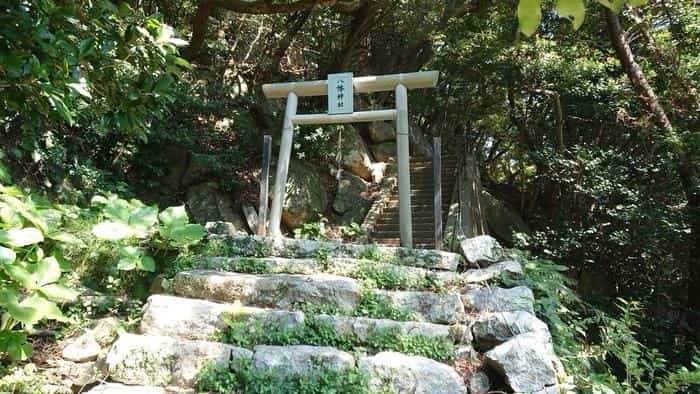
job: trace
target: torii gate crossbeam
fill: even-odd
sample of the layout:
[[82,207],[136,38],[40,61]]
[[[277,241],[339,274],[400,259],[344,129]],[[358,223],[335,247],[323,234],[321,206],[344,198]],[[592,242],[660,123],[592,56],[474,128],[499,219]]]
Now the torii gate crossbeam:
[[395,90],[396,108],[379,110],[354,112],[349,114],[296,114],[298,97],[328,95],[328,85],[326,80],[267,84],[263,85],[263,92],[267,98],[287,98],[280,149],[275,180],[268,235],[276,237],[281,236],[280,223],[293,141],[293,129],[295,124],[321,124],[370,122],[391,120],[395,122],[396,130],[398,166],[399,200],[399,217],[401,240],[401,246],[412,247],[412,223],[410,185],[408,109],[408,98],[407,89],[430,88],[437,86],[438,71],[357,77],[352,80],[354,93],[369,93]]

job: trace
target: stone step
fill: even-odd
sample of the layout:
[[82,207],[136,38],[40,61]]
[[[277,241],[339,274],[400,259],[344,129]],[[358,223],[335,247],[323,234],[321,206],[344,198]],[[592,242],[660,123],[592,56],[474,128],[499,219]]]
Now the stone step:
[[222,366],[228,365],[231,360],[237,360],[252,359],[253,353],[249,350],[220,343],[204,341],[192,341],[163,336],[148,336],[123,333],[112,346],[105,357],[105,367],[109,376],[112,381],[129,385],[192,387],[200,370],[209,363]]
[[[387,246],[401,246],[400,238],[376,238],[372,237],[373,241],[379,244]],[[420,241],[413,240],[414,247],[419,248],[434,248],[435,246],[434,241],[432,240],[424,242]]]
[[[307,322],[307,314],[297,311],[274,310],[242,306],[238,304],[222,303],[164,295],[152,295],[145,306],[140,328],[141,333],[147,335],[176,337],[191,340],[211,340],[228,327],[227,319],[233,319],[237,322],[250,323],[250,329],[256,329],[255,323],[265,327],[289,330],[302,330]],[[361,346],[376,346],[382,335],[391,332],[399,334],[449,341],[450,343],[463,344],[470,342],[470,334],[466,326],[458,325],[451,326],[422,322],[405,322],[386,319],[378,319],[321,314],[313,314],[312,320],[330,325],[337,334],[351,339]]]
[[441,394],[467,394],[467,389],[463,379],[452,367],[424,357],[414,356],[408,356],[400,353],[390,352],[383,352],[374,356],[360,357],[358,361],[359,370],[369,378],[369,388],[372,393],[388,392],[393,393]]
[[[176,295],[226,302],[240,301],[243,305],[290,310],[306,307],[328,309],[344,314],[360,314],[366,312],[361,309],[361,289],[358,281],[340,276],[324,274],[302,275],[279,274],[269,275],[255,275],[207,270],[193,270],[178,273],[173,280],[172,289]],[[388,308],[406,313],[411,313],[413,320],[452,324],[462,320],[464,313],[464,307],[458,294],[450,293],[441,294],[422,291],[400,291],[372,290],[370,294],[364,294],[365,297],[375,297],[374,303],[380,302]]]
[[237,368],[250,368],[254,374],[273,373],[277,378],[291,375],[308,376],[318,367],[339,371],[355,367],[355,359],[351,354],[329,347],[321,347],[301,345],[285,346],[256,346],[253,351],[215,342],[185,340],[163,336],[122,334],[109,351],[106,358],[106,369],[111,380],[129,385],[141,385],[165,387],[190,388],[194,386],[200,372],[207,366],[215,366],[235,372]]
[[292,310],[302,307],[331,308],[345,314],[352,313],[357,307],[360,296],[360,284],[355,280],[340,276],[325,274],[302,275],[288,274],[255,275],[209,270],[192,270],[178,273],[173,280],[172,289],[175,294],[183,296],[227,302],[239,301],[244,305]]
[[355,244],[287,238],[277,238],[242,235],[225,235],[228,227],[225,223],[216,222],[207,224],[208,230],[213,233],[208,238],[209,242],[215,242],[227,256],[273,256],[295,258],[315,258],[321,253],[328,257],[368,258],[394,264],[418,266],[426,268],[456,271],[463,258],[458,254],[449,252],[426,249],[415,249],[367,244]]
[[162,387],[148,386],[131,386],[118,383],[103,382],[98,385],[93,387],[83,393],[90,394],[167,394],[166,390]]
[[206,257],[202,256],[195,259],[189,264],[188,269],[200,269],[255,274],[313,274],[322,273],[338,275],[358,279],[374,279],[380,288],[389,289],[429,289],[442,288],[446,286],[459,286],[463,284],[462,274],[451,271],[433,270],[425,268],[384,263],[365,259],[341,258],[292,259],[279,257]]

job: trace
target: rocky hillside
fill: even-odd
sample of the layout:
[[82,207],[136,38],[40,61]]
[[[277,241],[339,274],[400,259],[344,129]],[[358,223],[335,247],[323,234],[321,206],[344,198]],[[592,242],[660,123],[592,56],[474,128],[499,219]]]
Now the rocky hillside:
[[[553,352],[548,327],[534,316],[532,291],[525,287],[503,288],[488,285],[504,275],[512,277],[522,274],[521,263],[510,259],[492,238],[484,236],[464,241],[465,260],[458,254],[429,250],[291,239],[276,240],[228,233],[226,225],[211,225],[207,249],[200,255],[184,259],[163,283],[166,294],[153,294],[146,304],[137,333],[123,332],[101,355],[97,345],[95,371],[100,381],[88,393],[291,392],[485,393],[496,390],[521,393],[556,393],[560,366]],[[90,343],[90,331],[67,345],[78,349],[81,343]],[[72,357],[76,367],[89,359]]]

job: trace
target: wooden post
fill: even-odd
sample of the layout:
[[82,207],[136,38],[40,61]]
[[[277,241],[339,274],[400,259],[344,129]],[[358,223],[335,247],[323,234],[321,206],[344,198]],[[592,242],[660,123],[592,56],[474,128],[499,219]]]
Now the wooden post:
[[435,238],[435,250],[442,250],[443,233],[442,226],[442,191],[441,168],[441,137],[433,137],[433,174],[434,202],[433,206],[434,210]]
[[412,248],[412,225],[410,176],[409,155],[409,141],[407,91],[406,86],[399,84],[395,87],[396,113],[396,128],[398,167],[399,199],[399,218],[401,246],[405,247]]
[[293,127],[292,118],[296,115],[297,105],[297,95],[291,90],[287,96],[287,100],[282,132],[282,136],[279,155],[277,163],[277,168],[273,194],[273,199],[270,216],[269,231],[269,236],[281,237],[280,222],[281,224],[282,207],[285,196],[285,191],[291,154],[293,139]]
[[260,192],[259,201],[258,218],[257,235],[265,235],[267,218],[268,202],[269,175],[269,171],[271,155],[271,135],[265,135],[263,141],[262,164],[260,178]]

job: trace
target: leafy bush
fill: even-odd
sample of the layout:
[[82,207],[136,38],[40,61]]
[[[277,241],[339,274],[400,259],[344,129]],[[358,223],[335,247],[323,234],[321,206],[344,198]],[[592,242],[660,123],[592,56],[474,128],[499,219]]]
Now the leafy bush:
[[141,7],[134,8],[122,1],[118,6],[107,0],[64,2],[39,0],[29,2],[12,2],[4,4],[0,20],[0,129],[4,132],[2,144],[12,160],[25,168],[28,182],[61,192],[61,197],[83,198],[103,189],[121,193],[130,189],[123,181],[131,158],[137,149],[137,144],[148,139],[152,121],[165,115],[174,99],[175,82],[183,69],[191,66],[179,56],[177,47],[187,43],[177,37],[172,27],[162,23],[159,15],[145,15]]
[[613,316],[580,299],[568,286],[573,283],[562,274],[567,269],[548,260],[531,259],[524,266],[524,277],[517,279],[503,279],[507,285],[524,285],[533,289],[536,301],[535,306],[537,315],[547,323],[551,331],[556,352],[572,380],[569,384],[585,392],[625,393],[634,392],[679,392],[700,388],[700,356],[696,355],[690,370],[685,367],[671,367],[656,349],[645,346],[638,338],[640,304],[619,299],[617,305],[617,315]]
[[92,234],[99,239],[116,242],[120,245],[119,250],[120,259],[116,267],[120,270],[130,270],[137,269],[151,272],[155,272],[155,262],[152,257],[145,255],[143,249],[125,242],[135,239],[141,242],[146,242],[153,247],[162,249],[175,248],[182,248],[198,242],[204,236],[204,228],[200,225],[190,223],[184,206],[171,207],[159,213],[157,207],[145,205],[137,200],[126,201],[113,195],[108,197],[96,196],[92,199],[93,204],[101,206],[101,216],[104,220],[92,227]]
[[81,243],[78,239],[62,230],[61,226],[65,216],[70,210],[59,210],[24,194],[20,189],[13,187],[0,185],[0,312],[3,316],[0,320],[0,355],[5,354],[12,360],[24,360],[31,354],[32,348],[28,343],[24,330],[30,329],[44,319],[62,321],[66,319],[56,303],[74,300],[78,294],[64,283],[61,272],[69,268],[62,256],[61,244]]
[[328,221],[326,218],[321,217],[318,221],[306,222],[300,227],[294,230],[294,234],[295,238],[309,239],[316,240],[325,240],[328,238],[326,234],[326,225]]
[[[17,187],[0,185],[0,356],[6,356],[12,361],[25,360],[33,351],[27,340],[26,332],[44,320],[67,321],[57,303],[74,301],[78,294],[69,284],[62,272],[75,271],[80,262],[86,260],[95,268],[116,267],[120,270],[133,270],[156,271],[155,259],[146,254],[146,250],[179,250],[197,242],[203,237],[203,226],[189,223],[184,207],[171,207],[159,213],[157,208],[148,206],[136,200],[127,201],[114,196],[107,197],[97,196],[92,200],[98,210],[82,209],[76,206],[51,204],[47,199],[25,193]],[[118,249],[118,256],[107,255],[117,261],[103,261],[98,257],[103,243]],[[102,220],[87,231],[86,223]],[[118,287],[112,278],[111,285]],[[3,176],[3,182],[11,180]],[[70,263],[67,257],[75,259]]]

